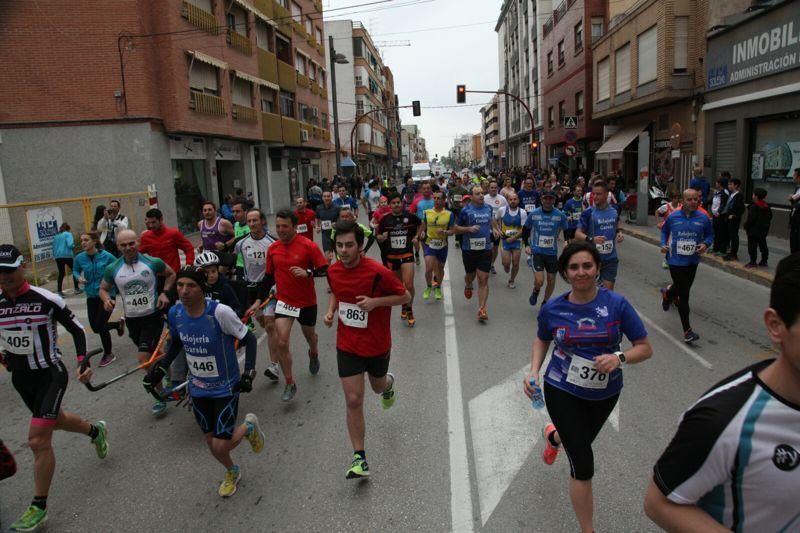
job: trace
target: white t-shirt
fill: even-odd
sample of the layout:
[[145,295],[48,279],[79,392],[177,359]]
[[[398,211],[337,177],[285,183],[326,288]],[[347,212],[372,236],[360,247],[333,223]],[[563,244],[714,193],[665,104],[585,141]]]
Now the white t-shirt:
[[505,197],[499,194],[493,197],[487,194],[484,198],[484,202],[492,208],[493,215],[495,215],[499,208],[509,205]]

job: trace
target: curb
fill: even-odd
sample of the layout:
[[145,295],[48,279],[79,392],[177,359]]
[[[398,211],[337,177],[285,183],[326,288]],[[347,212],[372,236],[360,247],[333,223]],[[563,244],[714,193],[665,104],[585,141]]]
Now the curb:
[[[727,262],[718,257],[706,254],[701,257],[701,262],[712,267],[763,286],[771,287],[774,277],[770,272],[746,269],[741,265],[732,261]],[[631,236],[660,248],[660,238],[643,231],[633,228],[620,225],[623,234]]]

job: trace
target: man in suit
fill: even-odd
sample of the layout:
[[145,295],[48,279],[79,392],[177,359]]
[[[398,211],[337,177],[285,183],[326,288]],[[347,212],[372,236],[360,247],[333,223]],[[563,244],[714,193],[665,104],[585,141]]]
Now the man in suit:
[[729,181],[728,187],[730,194],[727,205],[728,232],[730,241],[730,246],[728,254],[723,257],[724,260],[729,261],[731,260],[738,261],[739,235],[739,230],[745,209],[745,205],[744,198],[741,192],[741,179],[734,178]]

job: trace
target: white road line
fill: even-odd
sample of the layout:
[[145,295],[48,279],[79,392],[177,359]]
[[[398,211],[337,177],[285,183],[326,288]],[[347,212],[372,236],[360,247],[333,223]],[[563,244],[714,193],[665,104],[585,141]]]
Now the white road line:
[[697,361],[702,366],[709,370],[713,368],[712,364],[689,348],[687,348],[685,344],[677,340],[652,320],[640,312],[639,313],[640,317],[648,324],[648,326],[654,329],[660,333],[669,341],[685,353]]
[[449,268],[445,268],[442,283],[443,299],[445,315],[445,343],[448,401],[448,420],[451,502],[451,531],[461,533],[473,532],[473,509],[465,424],[458,352]]

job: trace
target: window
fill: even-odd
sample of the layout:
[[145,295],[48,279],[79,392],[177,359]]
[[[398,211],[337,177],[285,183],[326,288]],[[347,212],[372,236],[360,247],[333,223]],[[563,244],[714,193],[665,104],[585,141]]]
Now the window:
[[674,50],[674,61],[673,66],[674,72],[686,72],[688,64],[688,41],[689,17],[684,16],[680,17],[675,17]]
[[592,42],[594,42],[600,38],[604,35],[604,28],[605,26],[603,17],[593,17],[591,20]]
[[554,110],[552,106],[551,105],[548,109],[548,126],[551,128],[555,127],[554,126]]
[[320,68],[319,67],[318,74],[318,84],[322,87],[326,87],[326,73],[324,69]]
[[328,116],[326,113],[322,113],[321,116],[321,127],[325,128],[326,130],[328,127]]
[[281,37],[276,34],[276,54],[277,58],[286,63],[293,65],[294,63],[294,58],[292,57],[291,46],[289,41]]
[[313,37],[314,36],[314,32],[313,30],[314,28],[311,17],[306,17],[305,27],[308,34],[309,35]]
[[302,103],[298,103],[299,113],[299,119],[304,122],[309,122],[311,115],[310,107]]
[[226,14],[226,22],[227,28],[233,31],[236,31],[236,19],[234,14],[230,12]]
[[356,100],[356,115],[360,115],[364,113],[364,100],[360,98]]
[[295,22],[302,23],[302,11],[301,6],[294,2],[291,2],[291,13],[292,17]]
[[365,47],[364,43],[362,38],[358,37],[353,37],[353,51],[354,57],[364,57],[363,51]]
[[256,20],[255,28],[256,32],[256,43],[259,48],[275,53],[274,52],[273,29],[267,24],[260,20]]
[[316,28],[316,36],[317,42],[322,43],[323,41],[323,34],[322,29],[318,28]]
[[566,115],[566,109],[565,100],[561,100],[558,105],[559,117],[559,122],[562,126],[564,123],[564,119]]
[[260,88],[261,92],[261,109],[263,112],[276,114],[275,100],[276,92],[272,89],[263,86]]
[[290,118],[296,118],[295,113],[295,108],[294,95],[291,93],[281,91],[280,96],[280,111],[282,116]]
[[547,68],[548,74],[552,74],[553,72],[553,52],[549,51],[547,55]]
[[583,24],[581,20],[574,26],[574,47],[576,52],[583,48]]
[[640,85],[655,80],[657,76],[656,70],[657,56],[657,25],[638,35],[638,84]]
[[360,75],[355,75],[354,78],[354,82],[356,87],[359,87],[364,85],[362,76]]
[[317,80],[316,79],[316,66],[313,62],[309,62],[308,75],[309,79],[313,81]]
[[306,61],[304,56],[301,53],[297,52],[295,54],[295,65],[296,71],[302,75],[306,76]]
[[248,107],[252,107],[252,83],[237,77],[232,78],[232,102],[235,104]]
[[[219,92],[218,77],[217,68],[211,65],[199,61],[195,59],[191,64],[190,79],[190,90],[193,91],[218,96]],[[188,60],[191,62],[191,58]]]
[[615,90],[615,94],[623,93],[630,90],[630,45],[629,43],[616,50],[615,57],[615,73],[616,77]]
[[563,66],[565,62],[565,45],[564,40],[561,40],[558,44],[558,55],[559,67]]
[[597,76],[598,82],[597,101],[600,101],[608,99],[610,95],[609,74],[609,58],[605,58],[597,64]]
[[584,95],[582,91],[575,94],[575,114],[578,116],[582,116],[584,113]]

